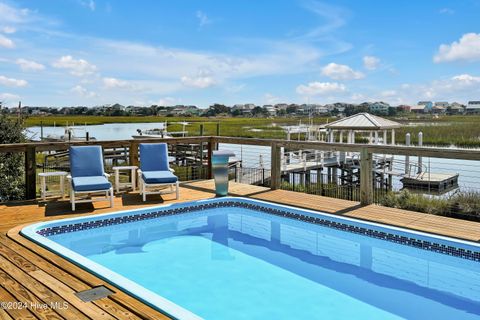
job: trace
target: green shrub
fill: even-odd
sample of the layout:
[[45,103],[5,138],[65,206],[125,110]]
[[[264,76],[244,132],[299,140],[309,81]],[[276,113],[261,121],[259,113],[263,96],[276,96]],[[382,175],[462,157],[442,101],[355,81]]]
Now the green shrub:
[[[25,188],[24,181],[24,159],[23,154],[8,152],[6,153],[0,153],[0,201],[19,200],[24,198],[24,192]],[[0,144],[20,143],[25,141],[25,137],[23,133],[23,119],[14,117],[8,117],[4,115],[0,115]]]

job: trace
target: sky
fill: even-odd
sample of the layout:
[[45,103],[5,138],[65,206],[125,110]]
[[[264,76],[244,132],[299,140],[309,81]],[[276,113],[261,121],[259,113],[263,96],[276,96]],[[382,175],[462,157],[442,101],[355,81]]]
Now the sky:
[[480,99],[480,0],[430,0],[414,1],[348,0],[326,1],[302,0],[228,0],[183,0],[179,1],[149,0],[136,1],[120,0],[0,0],[0,101],[9,106],[19,104],[34,106],[92,106],[118,102],[125,105],[162,105],[191,104],[203,107],[216,103],[231,105],[238,103],[272,104],[277,103],[313,103],[385,101],[393,105],[414,104],[421,100],[466,102]]

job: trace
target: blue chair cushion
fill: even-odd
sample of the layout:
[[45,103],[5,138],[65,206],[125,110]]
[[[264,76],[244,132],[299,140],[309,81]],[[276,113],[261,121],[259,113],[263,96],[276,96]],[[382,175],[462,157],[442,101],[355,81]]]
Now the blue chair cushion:
[[142,177],[144,182],[148,184],[174,183],[177,182],[178,178],[172,172],[168,171],[149,171],[145,172],[142,172]]
[[72,146],[69,150],[70,164],[72,178],[73,177],[98,176],[102,176],[104,172],[102,146]]
[[72,178],[72,182],[73,188],[76,191],[89,191],[106,190],[111,188],[111,184],[107,179],[106,177],[102,176],[89,176],[87,177],[76,177]]
[[168,148],[166,143],[143,143],[139,145],[140,153],[140,169],[145,172],[150,171],[166,171],[169,169],[168,156]]

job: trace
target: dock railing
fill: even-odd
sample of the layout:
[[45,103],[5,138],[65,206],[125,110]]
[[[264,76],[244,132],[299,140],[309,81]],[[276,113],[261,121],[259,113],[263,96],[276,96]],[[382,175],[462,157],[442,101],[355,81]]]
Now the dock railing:
[[[478,184],[480,177],[468,173],[480,167],[476,161],[480,161],[480,150],[390,145],[332,143],[308,141],[293,141],[277,139],[265,139],[213,136],[199,136],[195,137],[160,139],[142,139],[80,142],[43,142],[0,145],[0,153],[22,153],[25,159],[24,170],[25,199],[35,199],[38,195],[37,173],[42,170],[56,170],[63,167],[67,172],[68,155],[65,151],[72,145],[101,145],[104,149],[109,165],[122,164],[137,165],[139,161],[138,144],[143,143],[165,142],[169,145],[178,174],[184,175],[180,180],[212,179],[211,162],[212,151],[216,148],[237,148],[236,155],[238,163],[231,166],[231,178],[237,181],[268,186],[272,189],[292,189],[296,191],[304,191],[309,188],[312,193],[317,192],[323,195],[350,199],[359,201],[364,205],[376,202],[376,194],[383,188],[378,186],[379,177],[387,181],[393,177],[406,177],[406,170],[411,177],[411,159],[423,158],[423,163],[416,167],[427,167],[427,159],[434,158],[446,161],[437,163],[441,165],[454,161],[466,160],[466,166],[450,166],[451,173],[465,172],[465,177],[473,185]],[[309,167],[285,163],[285,152],[321,152],[329,155],[331,161],[339,163],[329,169],[324,167],[326,158],[315,155],[308,157]],[[410,161],[405,168],[405,173],[396,163],[380,160],[393,156],[402,158],[403,163]],[[330,186],[338,186],[342,192],[329,192]],[[351,184],[340,186],[338,181],[347,181]],[[258,148],[264,153],[260,160]],[[313,188],[311,179],[318,187]],[[322,162],[316,166],[313,161]]]

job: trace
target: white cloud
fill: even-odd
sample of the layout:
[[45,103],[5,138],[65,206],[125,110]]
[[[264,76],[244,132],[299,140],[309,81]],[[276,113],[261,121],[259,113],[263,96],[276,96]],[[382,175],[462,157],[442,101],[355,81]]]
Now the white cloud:
[[317,95],[325,95],[337,93],[341,93],[346,91],[345,85],[334,82],[312,82],[305,85],[300,85],[296,88],[296,92],[301,95],[306,95],[310,96]]
[[6,34],[12,34],[16,32],[16,28],[10,26],[6,26],[2,28],[1,31],[2,32]]
[[20,9],[10,6],[5,3],[0,3],[0,16],[2,19],[2,23],[21,23],[25,22],[30,11],[27,9]]
[[381,98],[382,97],[389,98],[394,97],[398,94],[397,91],[393,90],[385,90],[380,93]]
[[264,101],[268,104],[275,104],[279,102],[280,100],[280,98],[276,96],[269,93],[266,93],[264,96]]
[[103,82],[104,86],[108,89],[117,88],[131,88],[131,84],[129,82],[115,78],[111,77],[105,77],[107,78],[103,78]]
[[456,81],[461,84],[467,86],[475,84],[480,83],[480,77],[474,76],[467,74],[461,74],[463,75],[459,75],[452,77],[452,80]]
[[88,90],[80,85],[76,85],[75,87],[71,88],[71,90],[70,91],[83,97],[89,98],[93,98],[98,96],[95,92],[91,91]]
[[72,75],[79,76],[86,76],[95,73],[97,67],[83,59],[75,60],[72,56],[68,55],[67,56],[63,56],[53,63],[52,65],[56,68],[69,70]]
[[181,78],[181,82],[186,86],[198,88],[207,88],[212,86],[216,84],[216,82],[211,76],[205,75],[201,75],[201,74],[195,77],[183,76]]
[[28,85],[28,82],[25,80],[10,78],[8,78],[4,76],[0,76],[0,84],[3,85],[11,87],[23,87]]
[[158,100],[150,103],[160,106],[170,106],[176,103],[176,99],[172,97],[163,97],[165,98],[161,98]]
[[308,32],[305,36],[311,38],[317,38],[326,34],[328,34],[345,25],[346,23],[346,19],[349,14],[345,9],[338,6],[335,6],[320,2],[311,1],[309,2],[305,2],[305,7],[312,12],[318,16],[321,17],[324,23],[320,26]]
[[322,68],[322,74],[335,80],[345,80],[360,79],[364,77],[364,76],[361,72],[355,71],[347,65],[343,65],[334,63],[329,63],[329,64]]
[[435,63],[458,61],[476,61],[480,60],[480,34],[472,33],[467,33],[462,36],[459,41],[455,41],[449,45],[445,44],[440,45],[438,52],[433,59]]
[[199,10],[199,11],[196,12],[196,16],[198,19],[199,27],[202,27],[211,23],[211,21],[205,13]]
[[85,7],[89,8],[91,11],[95,11],[96,7],[95,1],[93,0],[80,0],[80,4]]
[[16,47],[13,41],[5,36],[1,34],[0,35],[0,47],[10,48],[9,49]]
[[463,101],[468,101],[480,95],[480,76],[476,76],[468,74],[460,74],[448,78],[431,81],[430,83],[416,84],[405,83],[400,85],[396,90],[386,90],[375,96],[375,100],[386,98],[391,103],[403,104],[407,103],[415,103],[420,100]]
[[352,94],[349,100],[349,102],[355,103],[359,103],[367,101],[367,99],[363,94],[357,93],[353,93],[355,94]]
[[439,10],[439,11],[440,14],[444,14],[451,15],[455,13],[455,11],[453,9],[449,8],[443,8]]
[[374,56],[364,56],[363,58],[363,62],[365,69],[369,70],[373,70],[377,69],[380,63],[380,59]]
[[40,71],[45,69],[45,67],[44,65],[31,60],[28,60],[20,58],[15,61],[16,64],[19,65],[20,69],[24,71]]
[[6,102],[14,100],[20,100],[20,96],[15,94],[7,93],[0,93],[0,102]]

